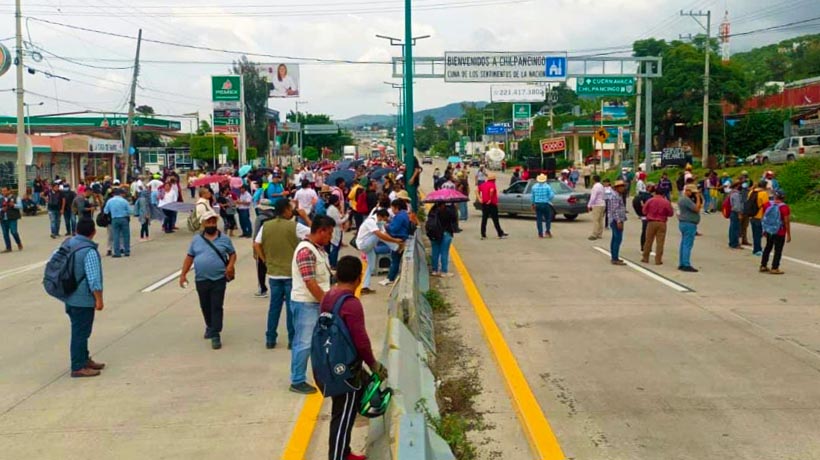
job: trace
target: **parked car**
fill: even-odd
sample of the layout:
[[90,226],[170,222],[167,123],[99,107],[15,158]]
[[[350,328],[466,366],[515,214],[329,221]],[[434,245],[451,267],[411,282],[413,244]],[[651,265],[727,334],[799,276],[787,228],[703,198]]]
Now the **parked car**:
[[422,160],[422,164],[432,164],[433,162],[432,157],[428,155],[426,156],[424,156]]
[[[562,214],[566,220],[573,221],[580,215],[588,212],[587,204],[590,198],[590,193],[577,192],[568,186],[556,180],[549,180],[548,183],[556,194],[552,202],[553,215]],[[518,181],[499,194],[499,213],[505,213],[511,216],[520,215],[534,215],[535,213],[531,206],[531,190],[536,181],[532,179],[528,181]],[[474,203],[477,210],[481,208],[480,201]]]
[[809,135],[805,136],[793,136],[788,138],[788,144],[784,147],[788,150],[787,157],[790,155],[795,159],[806,157],[820,157],[820,135]]
[[789,151],[790,139],[792,138],[784,138],[779,141],[772,147],[758,152],[757,157],[757,164],[781,164],[789,161],[793,161],[797,159],[797,153]]

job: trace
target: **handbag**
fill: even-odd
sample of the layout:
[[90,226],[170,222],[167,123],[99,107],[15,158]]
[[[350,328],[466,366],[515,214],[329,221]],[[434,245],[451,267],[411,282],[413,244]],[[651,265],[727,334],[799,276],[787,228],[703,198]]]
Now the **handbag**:
[[[201,233],[199,236],[205,241],[218,256],[219,258],[225,265],[227,268],[229,261],[215,245],[208,239],[204,237]],[[226,271],[226,278],[227,282],[231,282],[234,278],[228,276]]]

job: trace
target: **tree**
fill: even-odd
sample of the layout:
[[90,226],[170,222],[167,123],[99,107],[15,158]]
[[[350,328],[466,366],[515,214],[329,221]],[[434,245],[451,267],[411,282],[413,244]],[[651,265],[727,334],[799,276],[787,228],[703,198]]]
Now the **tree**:
[[[323,147],[327,147],[336,152],[341,152],[344,145],[350,145],[355,143],[349,132],[340,130],[336,134],[318,135],[303,135],[303,149],[310,147],[316,148],[319,152]],[[308,124],[333,124],[330,116],[322,114],[313,114],[301,112],[298,115],[292,111],[286,115],[286,119],[291,122],[299,121],[303,127]]]
[[202,160],[211,161],[222,153],[222,148],[227,147],[229,160],[236,160],[238,157],[238,153],[234,147],[233,139],[221,134],[214,136],[192,136],[190,140],[190,153],[192,158]]
[[212,129],[210,123],[206,120],[200,120],[200,125],[196,133],[197,135],[201,136],[211,132]]
[[438,126],[435,120],[432,116],[428,115],[423,119],[421,128],[415,130],[415,146],[420,151],[428,151],[435,144],[446,137],[446,130]]
[[135,111],[140,114],[146,116],[153,116],[155,113],[154,109],[150,106],[146,105],[140,105],[135,108]]
[[268,130],[267,105],[269,94],[269,85],[260,74],[257,63],[250,62],[246,56],[242,56],[238,61],[234,61],[232,72],[237,75],[242,75],[245,105],[244,113],[246,126],[246,133],[248,145],[256,148],[258,152],[267,152],[269,147]]

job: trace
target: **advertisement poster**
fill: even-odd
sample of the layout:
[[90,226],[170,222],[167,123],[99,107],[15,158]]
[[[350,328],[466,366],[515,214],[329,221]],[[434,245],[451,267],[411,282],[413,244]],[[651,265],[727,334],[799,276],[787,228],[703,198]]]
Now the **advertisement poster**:
[[270,97],[279,98],[300,97],[300,70],[298,64],[288,64],[280,63],[278,64],[265,64],[259,65],[260,75],[270,84]]

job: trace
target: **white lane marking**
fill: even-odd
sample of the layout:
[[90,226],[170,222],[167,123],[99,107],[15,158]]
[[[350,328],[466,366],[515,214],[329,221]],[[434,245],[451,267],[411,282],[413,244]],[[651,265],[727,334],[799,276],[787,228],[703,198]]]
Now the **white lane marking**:
[[800,264],[811,267],[816,269],[820,269],[820,265],[791,257],[787,256],[782,256],[782,260],[783,259]]
[[[638,272],[675,290],[684,293],[694,292],[693,290],[683,285],[668,279],[649,270],[641,266],[624,259],[625,264],[629,267]],[[593,248],[601,253],[606,255],[611,258],[611,252],[600,247],[594,246]]]
[[48,261],[43,261],[32,264],[8,270],[0,273],[0,280],[36,269],[45,266]]
[[140,292],[147,293],[152,292],[160,288],[169,283],[180,276],[182,270],[177,270],[177,271],[160,280],[149,286],[145,288]]

